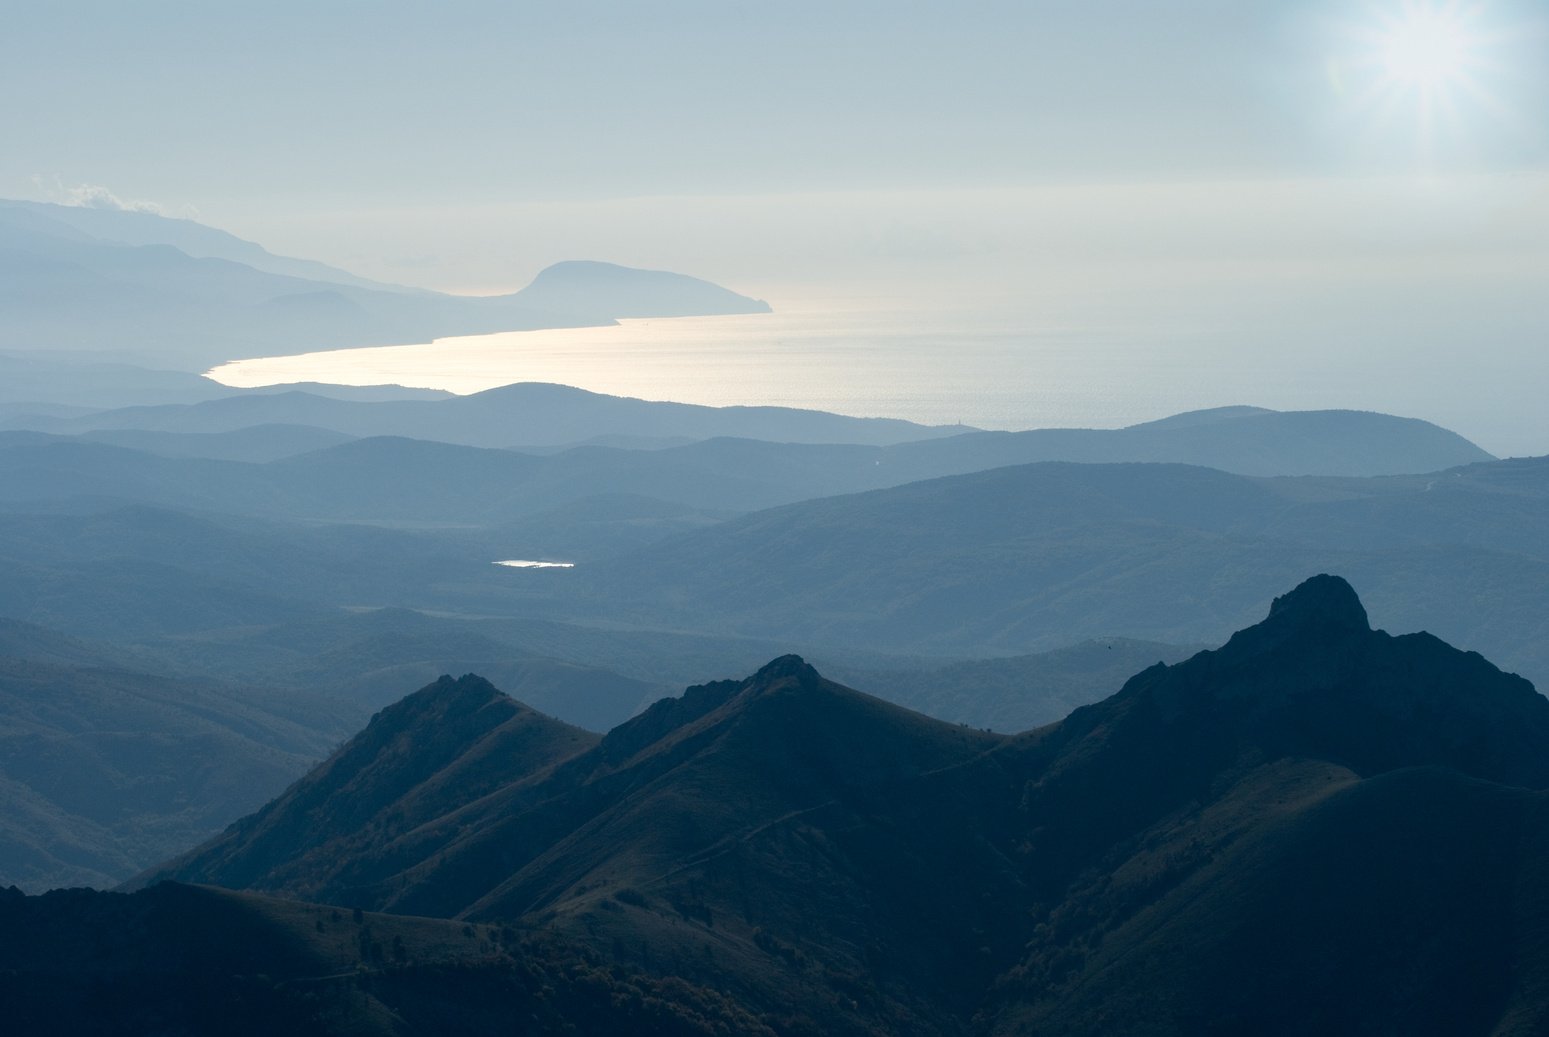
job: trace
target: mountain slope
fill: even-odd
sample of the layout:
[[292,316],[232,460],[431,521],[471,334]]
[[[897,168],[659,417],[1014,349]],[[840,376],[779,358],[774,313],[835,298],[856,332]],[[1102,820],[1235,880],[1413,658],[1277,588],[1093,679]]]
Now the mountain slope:
[[919,446],[884,460],[913,468],[915,479],[970,470],[958,466],[963,455],[976,456],[978,468],[1053,460],[1085,463],[1152,462],[1194,464],[1246,475],[1374,475],[1432,471],[1493,459],[1489,454],[1455,433],[1422,420],[1360,411],[1272,411],[1259,408],[1236,407],[1180,414],[1161,420],[1112,430],[1048,429],[1009,433],[980,433],[945,444]]
[[411,533],[367,527],[282,524],[148,508],[114,507],[112,501],[67,501],[36,514],[0,514],[0,613],[98,639],[117,640],[331,617],[342,604],[397,604],[460,569],[481,570],[491,567],[481,553]]
[[706,281],[662,271],[641,270],[593,261],[565,261],[544,268],[529,285],[511,298],[533,309],[609,320],[616,319],[770,312],[767,303],[742,296]]
[[135,669],[130,653],[106,651],[29,625],[8,621],[0,625],[0,784],[10,808],[0,823],[0,883],[40,890],[57,886],[116,883],[261,804],[314,763],[341,733],[358,721],[361,710],[327,696],[175,678]]
[[[1319,778],[1305,773],[1302,785],[1276,787],[1278,813],[1182,880],[1155,903],[1119,924],[1098,943],[1075,951],[1036,940],[1024,972],[1005,984],[1011,1003],[1002,1007],[997,1030],[1071,1036],[1112,1032],[1171,1034],[1526,1034],[1540,1032],[1549,1018],[1549,962],[1539,945],[1549,920],[1534,889],[1542,888],[1548,827],[1543,794],[1478,782],[1445,769],[1411,768],[1351,784],[1332,773],[1322,777],[1328,791],[1288,811],[1279,805]],[[1130,891],[1125,878],[1109,889],[1073,899],[1065,913],[1100,912]],[[1152,858],[1194,848],[1178,837]]]
[[86,433],[81,438],[162,456],[263,463],[339,445],[351,439],[346,434],[299,425],[261,425],[220,433],[182,434],[135,430],[108,430]]
[[847,684],[940,720],[1011,734],[1059,721],[1077,707],[1101,700],[1133,674],[1157,662],[1176,663],[1193,655],[1202,648],[1108,637],[1032,655],[958,662],[940,666],[887,671],[847,670],[841,678]]
[[[696,942],[711,922],[725,938],[712,940],[718,954],[767,956],[753,941],[757,913],[785,914],[811,902],[817,876],[828,868],[818,846],[757,861],[753,870],[774,867],[785,875],[776,886],[749,892],[769,903],[734,907],[716,893],[660,884],[650,877],[701,857],[730,835],[732,843],[780,830],[785,819],[813,811],[861,821],[866,804],[932,770],[961,764],[999,741],[998,737],[936,722],[826,682],[794,657],[777,660],[749,679],[691,688],[682,698],[665,700],[545,774],[519,762],[508,785],[337,866],[311,867],[302,879],[286,865],[251,882],[252,887],[293,892],[305,885],[318,897],[368,905],[384,903],[403,913],[516,917],[540,906],[597,917],[613,932],[632,932],[631,940],[671,948],[681,938]],[[865,926],[877,893],[855,887],[853,881],[838,882],[822,896],[833,913],[825,924],[813,920],[814,936]],[[251,824],[246,823],[154,877],[214,875]],[[764,988],[760,1000],[776,996],[781,979],[760,969],[745,979]],[[925,920],[934,933],[951,907],[942,902]],[[920,878],[946,851],[922,847],[933,862],[912,865]],[[897,933],[899,947],[920,935],[916,919]],[[913,997],[904,1018],[938,1011]],[[840,1007],[834,991],[813,990],[825,1004]],[[847,969],[857,971],[864,960],[846,953]],[[857,1024],[835,1022],[844,1033]]]
[[215,258],[239,263],[269,273],[365,288],[404,290],[400,287],[359,278],[343,270],[308,260],[274,255],[258,245],[221,230],[186,219],[171,218],[151,212],[0,199],[0,210],[14,220],[31,219],[35,227],[46,227],[53,233],[62,233],[54,224],[73,229],[84,240],[95,240],[132,246],[169,245],[194,258]]
[[[1275,601],[1267,618],[1214,651],[1136,674],[1117,695],[1014,739],[940,724],[825,681],[796,657],[780,658],[749,679],[694,687],[542,770],[514,760],[506,782],[440,802],[449,812],[340,865],[271,846],[281,864],[251,884],[294,893],[311,873],[315,892],[379,908],[539,925],[614,961],[718,987],[746,1006],[835,1032],[1005,1033],[1230,1032],[1261,1022],[1272,1032],[1489,1033],[1509,1019],[1529,1028],[1549,1020],[1539,977],[1549,974],[1549,923],[1524,881],[1543,870],[1531,849],[1549,836],[1549,704],[1526,682],[1422,633],[1395,637],[1370,629],[1363,606],[1344,580],[1320,575]],[[160,873],[209,878],[251,821]],[[1478,963],[1458,972],[1456,956],[1478,953]],[[347,819],[352,796],[328,808]],[[1346,922],[1369,919],[1378,936]]]
[[717,992],[674,980],[661,980],[617,965],[603,968],[560,940],[487,926],[363,913],[167,883],[132,896],[73,889],[30,898],[0,889],[0,994],[10,1026],[24,1033],[141,1037],[149,1033],[384,1037],[511,1033],[514,1019],[524,1032],[606,1037],[624,1033],[690,1037],[732,1033],[774,1037],[771,1030]]
[[328,872],[527,773],[540,770],[595,743],[597,736],[552,720],[515,703],[480,678],[470,675],[456,681],[446,677],[375,715],[366,729],[281,797],[219,837],[202,863],[213,882],[238,888],[258,884],[306,895],[317,889],[331,894]]
[[568,465],[621,454],[649,477],[684,470],[715,481],[757,472],[761,495],[729,506],[751,508],[829,494],[893,486],[928,478],[1038,461],[1187,463],[1250,475],[1384,475],[1434,471],[1493,459],[1469,441],[1427,422],[1375,413],[1331,411],[1261,412],[1177,427],[1161,422],[1115,430],[1037,429],[1020,432],[982,432],[959,426],[929,427],[896,420],[851,418],[827,413],[767,407],[705,407],[611,397],[560,386],[520,383],[472,395],[435,401],[343,401],[300,392],[235,394],[205,403],[125,408],[75,417],[30,419],[29,428],[66,434],[110,430],[198,433],[232,432],[259,424],[307,424],[353,436],[402,436],[490,448],[560,448],[610,437],[696,442],[649,452],[621,450],[573,452]]
[[[1549,704],[1526,683],[1422,634],[1394,638],[1368,630],[1364,612],[1344,582],[1321,576],[1276,602],[1267,621],[1187,663],[1140,673],[1114,699],[1080,711],[1027,750],[1055,762],[1028,788],[1022,809],[1029,817],[1064,820],[1044,827],[1041,838],[1061,848],[1063,897],[1000,986],[997,1029],[1075,1034],[1142,1026],[1155,1033],[1489,1033],[1514,1014],[1544,1022],[1549,1005],[1525,978],[1544,975],[1543,915],[1519,884],[1543,867],[1530,848],[1545,837]],[[1520,943],[1501,937],[1514,928],[1536,936]],[[1093,812],[1094,804],[1124,805],[1114,812]]]
[[1527,459],[1475,465],[1435,475],[1376,479],[1252,479],[1187,466],[1038,464],[1005,468],[775,508],[661,541],[623,557],[598,561],[574,572],[575,613],[598,608],[640,622],[798,639],[810,644],[949,653],[1026,652],[1053,649],[1082,639],[1121,636],[1177,643],[1213,641],[1250,621],[1260,602],[1305,571],[1341,570],[1360,580],[1374,602],[1396,621],[1476,645],[1504,664],[1535,676],[1549,675],[1543,623],[1549,574],[1549,462]]
[[[163,506],[186,506],[309,519],[482,524],[511,522],[590,500],[637,500],[645,510],[673,507],[722,515],[950,473],[976,471],[1052,452],[1036,445],[1043,432],[946,435],[954,430],[779,409],[702,408],[605,397],[555,386],[519,385],[472,397],[437,400],[342,400],[298,392],[239,395],[199,405],[143,408],[73,417],[21,419],[53,431],[0,433],[0,500],[33,501],[68,496],[116,496]],[[1405,432],[1396,441],[1379,427],[1365,446],[1363,435],[1291,437],[1292,448],[1258,456],[1258,465],[1274,472],[1342,469],[1351,450],[1361,454],[1364,467],[1381,472],[1402,471],[1422,454],[1427,465],[1480,453],[1472,450],[1433,450]],[[497,442],[520,437],[560,440],[608,429],[682,433],[690,439],[729,431],[798,439],[855,440],[851,443],[782,443],[720,437],[656,451],[587,446],[540,456],[425,439]],[[1249,435],[1235,421],[1208,424],[1213,439],[1181,455],[1206,460]],[[1135,461],[1170,453],[1152,440],[1119,438],[1108,453]],[[1325,496],[1370,497],[1397,492],[1385,484],[1346,484],[1311,491]],[[594,558],[617,542],[604,532],[595,544],[571,537],[581,551]],[[1324,414],[1269,415],[1317,427]],[[118,444],[159,458],[89,447],[85,444]],[[1408,424],[1402,419],[1368,414],[1367,424]],[[892,438],[916,441],[881,447],[863,444]],[[209,459],[279,463],[219,465]],[[1353,513],[1346,527],[1360,530],[1362,516]]]
[[31,428],[65,434],[110,429],[195,433],[227,432],[262,424],[302,424],[355,436],[402,436],[463,445],[490,447],[568,445],[603,436],[704,439],[719,436],[742,436],[774,441],[829,443],[893,443],[960,433],[959,427],[930,427],[896,419],[855,418],[823,412],[775,407],[713,407],[614,397],[563,386],[538,383],[519,383],[465,396],[436,400],[344,400],[300,391],[238,394],[199,403],[126,408],[61,419],[32,419]]

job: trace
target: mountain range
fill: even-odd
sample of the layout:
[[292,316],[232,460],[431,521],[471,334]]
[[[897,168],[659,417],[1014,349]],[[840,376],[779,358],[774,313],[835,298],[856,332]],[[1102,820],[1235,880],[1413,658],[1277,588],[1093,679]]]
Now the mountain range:
[[1403,622],[1480,646],[1505,664],[1541,679],[1549,675],[1540,604],[1549,564],[1549,465],[1541,458],[1477,464],[1429,475],[1362,479],[1251,479],[1193,466],[1033,464],[918,482],[891,489],[817,499],[746,515],[577,568],[562,585],[574,598],[550,597],[549,609],[733,634],[794,639],[806,644],[962,654],[1040,651],[1095,637],[1124,636],[1182,644],[1214,640],[1250,619],[1257,601],[1307,569],[1338,568],[1360,578],[1382,610]]
[[547,268],[523,291],[495,297],[464,297],[371,282],[318,263],[281,257],[220,231],[151,213],[0,200],[0,349],[82,354],[193,372],[236,357],[354,346],[428,342],[445,336],[613,323],[616,318],[766,312],[768,305],[695,278],[592,262],[566,262]]
[[583,260],[552,264],[516,293],[476,299],[373,281],[154,212],[0,201],[0,802],[0,1019],[15,1032],[75,1034],[495,1034],[1028,1037],[1356,1034],[1508,1037],[1549,1032],[1549,700],[1534,690],[1549,678],[1549,457],[1502,459],[1426,420],[1362,411],[1213,407],[1118,429],[985,430],[781,407],[705,407],[522,382],[468,395],[390,385],[227,387],[197,373],[231,358],[646,318],[767,312],[768,304],[694,277]]
[[[1419,421],[1350,412],[1264,412],[1191,426],[1187,441],[1151,428],[952,434],[952,429],[767,408],[702,408],[605,397],[557,386],[519,385],[452,400],[344,401],[298,393],[238,397],[185,407],[144,408],[68,418],[12,417],[13,433],[0,432],[0,464],[7,473],[0,499],[18,502],[76,496],[109,496],[149,504],[312,519],[479,524],[512,520],[599,499],[615,508],[633,497],[637,507],[726,515],[838,494],[1043,460],[1184,463],[1233,470],[1223,452],[1254,442],[1250,474],[1390,475],[1431,472],[1494,458],[1453,434]],[[468,447],[450,440],[549,439],[570,442],[609,435],[676,436],[697,441],[657,450],[594,445],[541,453]],[[212,461],[277,462],[260,468]],[[380,433],[413,429],[418,437]]]
[[[539,455],[381,437],[311,445],[258,433],[225,439],[219,451],[250,452],[268,443],[284,457],[263,463],[177,456],[183,433],[151,433],[133,448],[54,434],[14,431],[0,440],[0,613],[47,635],[92,640],[95,662],[46,675],[22,652],[32,691],[81,685],[83,707],[41,720],[24,695],[10,700],[0,718],[30,744],[78,747],[105,736],[136,747],[126,759],[184,758],[169,728],[194,734],[180,715],[214,718],[211,738],[236,737],[229,761],[263,758],[249,798],[210,798],[199,768],[170,767],[123,811],[81,814],[82,798],[23,753],[0,773],[26,811],[14,815],[0,844],[4,880],[37,889],[64,881],[116,881],[182,842],[204,835],[298,774],[352,723],[442,673],[475,670],[567,724],[604,732],[702,673],[745,672],[772,656],[799,651],[848,683],[941,719],[1007,732],[1047,722],[1108,692],[1128,670],[1181,657],[1250,620],[1264,598],[1302,571],[1338,568],[1361,580],[1372,603],[1397,622],[1478,647],[1507,668],[1544,680],[1543,579],[1548,498],[1542,460],[1492,461],[1420,476],[1251,478],[1193,466],[1062,464],[1012,466],[865,493],[813,499],[739,517],[737,505],[824,488],[807,467],[769,462],[844,449],[723,439],[652,451],[593,446]],[[159,707],[116,715],[111,730],[84,722],[107,687],[160,689]],[[241,716],[288,700],[288,734],[253,741]],[[561,558],[581,563],[573,570],[509,570],[490,564],[500,558]],[[67,763],[116,787],[134,782],[122,763]],[[1253,413],[1198,423],[1233,437]],[[596,493],[621,484],[641,493]]]
[[[1347,582],[1319,575],[1274,601],[1267,617],[1218,649],[1137,673],[1117,693],[1050,726],[1009,737],[933,721],[826,680],[798,657],[780,657],[747,679],[690,687],[599,739],[531,713],[477,677],[444,678],[381,712],[335,755],[262,810],[137,884],[171,878],[465,923],[476,942],[493,926],[549,934],[572,960],[682,984],[668,1001],[690,1001],[713,989],[772,1033],[1531,1033],[1545,1025],[1542,879],[1549,705],[1528,683],[1423,633],[1394,637],[1373,629]],[[165,885],[75,906],[75,925],[133,912],[153,923],[165,902],[210,896]],[[401,1000],[423,960],[404,951],[402,971],[363,955],[367,988]],[[493,969],[543,968],[515,952],[486,959]],[[315,941],[344,919],[297,905],[317,920]],[[7,908],[47,918],[47,899],[14,901]],[[296,987],[280,985],[278,1005],[293,1007]]]
[[773,407],[711,407],[608,396],[559,385],[519,383],[465,396],[442,395],[431,399],[361,400],[305,391],[232,393],[198,403],[150,405],[62,416],[16,415],[7,422],[11,427],[66,434],[102,430],[208,434],[237,432],[257,426],[300,426],[353,436],[392,436],[491,448],[574,446],[614,437],[639,442],[684,442],[728,435],[788,442],[886,444],[953,435],[962,428],[924,426],[903,420],[855,418],[816,411]]
[[[1549,496],[1541,460],[1490,461],[1417,476],[1250,478],[1187,465],[1053,463],[1012,466],[849,495],[820,497],[856,467],[781,463],[864,449],[715,440],[660,451],[589,447],[541,455],[385,437],[352,440],[260,463],[176,456],[178,440],[165,438],[132,449],[78,437],[17,431],[0,435],[2,613],[100,639],[134,639],[322,617],[339,608],[409,608],[455,616],[536,617],[641,630],[689,630],[837,655],[857,651],[968,656],[1046,651],[1091,638],[1123,637],[1190,645],[1211,640],[1246,622],[1256,601],[1307,568],[1340,568],[1359,576],[1380,604],[1408,623],[1479,643],[1505,664],[1541,677],[1538,573],[1549,557],[1543,533]],[[527,558],[584,562],[575,571],[511,573],[491,562]],[[281,436],[226,439],[219,452],[288,451]],[[1263,414],[1202,423],[1229,441]],[[971,435],[885,448],[900,454],[980,438]],[[817,498],[739,516],[739,511],[806,494]],[[1310,429],[1342,426],[1310,412],[1294,416]],[[1211,593],[1169,598],[1167,585],[1210,587]],[[1342,438],[1329,434],[1323,457],[1334,458]],[[1309,458],[1300,448],[1280,460],[1288,467]],[[632,674],[659,683],[659,671]]]

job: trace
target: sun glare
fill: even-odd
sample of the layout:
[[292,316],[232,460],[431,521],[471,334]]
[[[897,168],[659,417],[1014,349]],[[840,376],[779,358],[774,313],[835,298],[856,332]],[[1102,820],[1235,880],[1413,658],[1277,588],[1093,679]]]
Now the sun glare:
[[1438,8],[1409,4],[1402,14],[1383,27],[1378,34],[1378,64],[1391,85],[1429,93],[1463,84],[1475,69],[1480,57],[1481,39],[1467,12],[1454,6]]
[[1504,93],[1513,81],[1508,67],[1522,40],[1523,26],[1502,21],[1503,11],[1485,0],[1395,0],[1368,8],[1362,20],[1342,20],[1341,41],[1328,63],[1330,83],[1348,110],[1371,128],[1373,141],[1391,140],[1390,131],[1413,126],[1419,154],[1427,160],[1465,154],[1489,133],[1518,131],[1521,121]]

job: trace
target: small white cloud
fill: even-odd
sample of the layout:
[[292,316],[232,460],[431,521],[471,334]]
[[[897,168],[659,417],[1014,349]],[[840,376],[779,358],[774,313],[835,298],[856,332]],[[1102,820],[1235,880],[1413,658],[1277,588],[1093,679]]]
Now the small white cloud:
[[152,201],[122,199],[105,186],[87,184],[67,185],[59,175],[48,177],[39,174],[32,177],[33,182],[55,202],[70,206],[89,208],[152,213],[158,215],[166,215],[165,208]]
[[68,189],[66,193],[67,204],[82,207],[161,213],[161,207],[153,202],[121,199],[105,187],[98,185],[78,185]]

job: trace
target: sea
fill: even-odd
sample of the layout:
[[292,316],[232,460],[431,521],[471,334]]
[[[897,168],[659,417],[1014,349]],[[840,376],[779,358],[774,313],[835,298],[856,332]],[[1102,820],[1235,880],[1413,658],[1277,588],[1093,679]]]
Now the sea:
[[221,383],[243,387],[310,381],[352,385],[394,384],[469,393],[516,382],[559,383],[611,395],[712,405],[773,405],[994,429],[1120,427],[1195,409],[1244,404],[1283,410],[1339,408],[1383,411],[1441,423],[1501,455],[1549,452],[1549,424],[1536,400],[1512,400],[1529,388],[1510,376],[1510,363],[1491,371],[1484,350],[1461,354],[1413,335],[1397,339],[1331,334],[1288,313],[1264,313],[1251,307],[1197,312],[1178,306],[1038,299],[956,301],[889,296],[781,301],[772,314],[623,320],[612,326],[453,337],[415,345],[348,349],[236,360],[208,372]]

